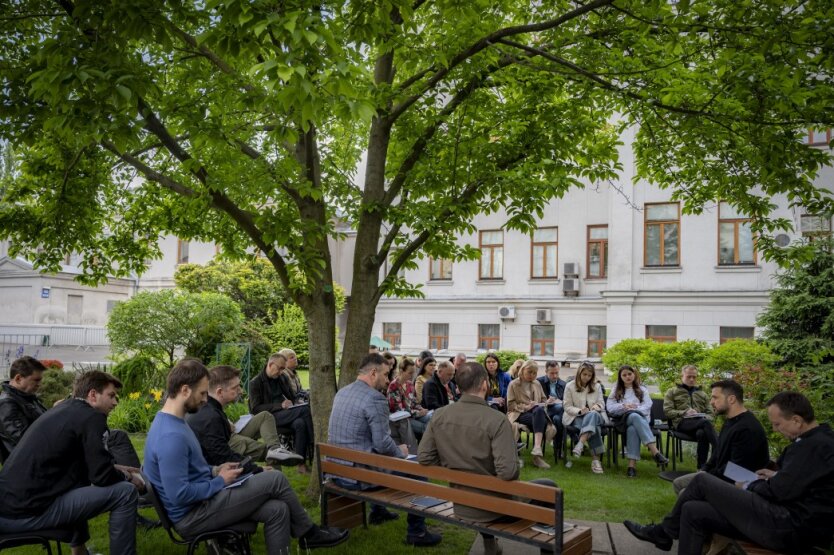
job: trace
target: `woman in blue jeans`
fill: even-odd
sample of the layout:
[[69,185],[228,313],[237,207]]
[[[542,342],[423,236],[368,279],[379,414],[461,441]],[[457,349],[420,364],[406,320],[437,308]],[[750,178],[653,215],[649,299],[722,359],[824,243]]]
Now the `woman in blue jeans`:
[[619,368],[616,385],[608,399],[606,408],[610,416],[626,431],[626,454],[628,461],[627,477],[636,477],[636,463],[640,458],[640,452],[641,444],[646,445],[657,464],[665,464],[669,461],[657,450],[655,437],[650,426],[650,418],[652,402],[647,388],[641,384],[638,372],[632,366],[624,365]]
[[604,450],[601,425],[606,422],[605,406],[602,386],[596,381],[594,365],[588,362],[583,362],[578,369],[575,380],[566,385],[563,402],[564,410],[562,417],[563,423],[566,427],[572,425],[580,429],[579,434],[579,440],[573,450],[574,457],[581,457],[586,444],[590,447],[592,457],[591,468],[595,474],[603,474],[603,469],[599,459]]

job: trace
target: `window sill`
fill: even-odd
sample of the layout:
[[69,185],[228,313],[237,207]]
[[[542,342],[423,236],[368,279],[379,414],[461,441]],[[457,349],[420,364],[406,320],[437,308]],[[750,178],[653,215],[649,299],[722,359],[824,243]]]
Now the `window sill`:
[[556,284],[560,283],[560,279],[557,277],[550,278],[532,278],[528,279],[528,284]]
[[476,282],[478,286],[479,285],[502,285],[506,283],[504,279],[502,278],[500,279],[480,279]]
[[607,277],[587,277],[583,280],[590,284],[607,284]]
[[430,280],[426,282],[426,285],[433,286],[452,286],[453,284],[453,280]]
[[755,265],[718,265],[714,268],[717,273],[760,273],[762,270],[761,266]]
[[654,273],[661,274],[665,274],[682,273],[682,266],[653,266],[651,267],[640,267],[640,273],[645,274],[650,274]]

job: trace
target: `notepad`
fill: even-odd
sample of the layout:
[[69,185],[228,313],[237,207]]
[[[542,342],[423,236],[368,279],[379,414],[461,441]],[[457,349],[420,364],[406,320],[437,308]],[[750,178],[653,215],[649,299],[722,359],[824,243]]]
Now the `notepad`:
[[726,465],[724,472],[724,476],[733,481],[733,482],[748,483],[758,480],[759,478],[757,474],[730,461]]
[[239,476],[237,480],[225,486],[224,489],[230,489],[235,488],[240,486],[253,476],[252,472]]
[[693,413],[695,414],[686,415],[685,414],[683,418],[706,418],[708,414],[704,413]]
[[388,419],[392,422],[396,422],[411,417],[411,413],[409,411],[401,410],[390,414]]
[[249,414],[244,414],[236,421],[234,425],[234,429],[235,433],[240,433],[246,425],[252,419],[253,415]]
[[444,503],[446,501],[431,497],[426,496],[414,498],[410,502],[411,504],[417,506],[424,508],[428,508],[439,505]]
[[[534,531],[550,535],[555,535],[555,527],[542,524],[536,524],[530,528]],[[563,522],[563,533],[567,532],[573,529],[576,525],[572,523],[568,522]]]

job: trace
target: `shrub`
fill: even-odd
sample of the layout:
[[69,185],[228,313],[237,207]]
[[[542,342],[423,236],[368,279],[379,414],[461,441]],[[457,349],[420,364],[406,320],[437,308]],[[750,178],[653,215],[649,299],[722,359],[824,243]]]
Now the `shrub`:
[[136,391],[122,394],[118,405],[108,416],[108,424],[111,429],[119,429],[129,433],[146,433],[154,417],[162,405],[163,389],[150,388],[147,393]]
[[243,415],[249,413],[249,408],[247,403],[243,400],[238,402],[227,405],[224,409],[226,415],[231,422],[235,422]]
[[272,345],[273,350],[288,348],[293,349],[297,356],[299,365],[305,367],[309,365],[309,343],[306,319],[301,308],[293,304],[287,304],[276,318],[273,324],[264,330],[264,334]]
[[488,353],[478,354],[475,359],[475,360],[483,365],[487,354],[493,354],[498,357],[500,364],[500,368],[507,372],[514,362],[519,359],[527,359],[528,355],[522,352],[509,350],[500,350],[492,353]]
[[650,341],[651,345],[638,357],[638,366],[649,370],[644,375],[649,381],[658,384],[662,392],[675,385],[679,380],[681,369],[684,365],[693,364],[699,367],[699,381],[704,382],[715,376],[709,369],[703,367],[703,363],[709,348],[708,344],[702,341],[692,340],[670,343],[661,343]]
[[51,365],[43,374],[43,378],[39,392],[39,396],[42,402],[47,408],[51,408],[57,400],[65,399],[71,395],[73,383],[76,375],[76,372],[67,372]]
[[612,372],[616,373],[621,366],[626,365],[634,367],[640,367],[639,358],[648,348],[655,344],[651,339],[625,339],[606,349],[602,357],[602,361],[605,368]]
[[151,358],[144,355],[135,355],[116,364],[110,371],[116,377],[123,383],[123,391],[140,391],[146,388],[157,387],[163,387],[167,377],[167,372],[166,368],[155,363]]
[[52,359],[41,359],[39,360],[46,368],[50,368],[62,370],[64,369],[64,365],[60,360]]

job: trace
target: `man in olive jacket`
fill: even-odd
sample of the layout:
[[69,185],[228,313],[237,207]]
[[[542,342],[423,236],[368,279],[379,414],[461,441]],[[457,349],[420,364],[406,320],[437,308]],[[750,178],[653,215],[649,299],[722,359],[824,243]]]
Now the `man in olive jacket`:
[[700,388],[697,384],[697,367],[693,365],[687,365],[682,368],[681,383],[667,391],[664,398],[664,411],[666,416],[670,421],[670,426],[677,431],[695,437],[697,442],[697,466],[700,470],[707,463],[710,447],[715,451],[718,441],[712,422],[714,418],[714,411],[710,403],[710,394]]

